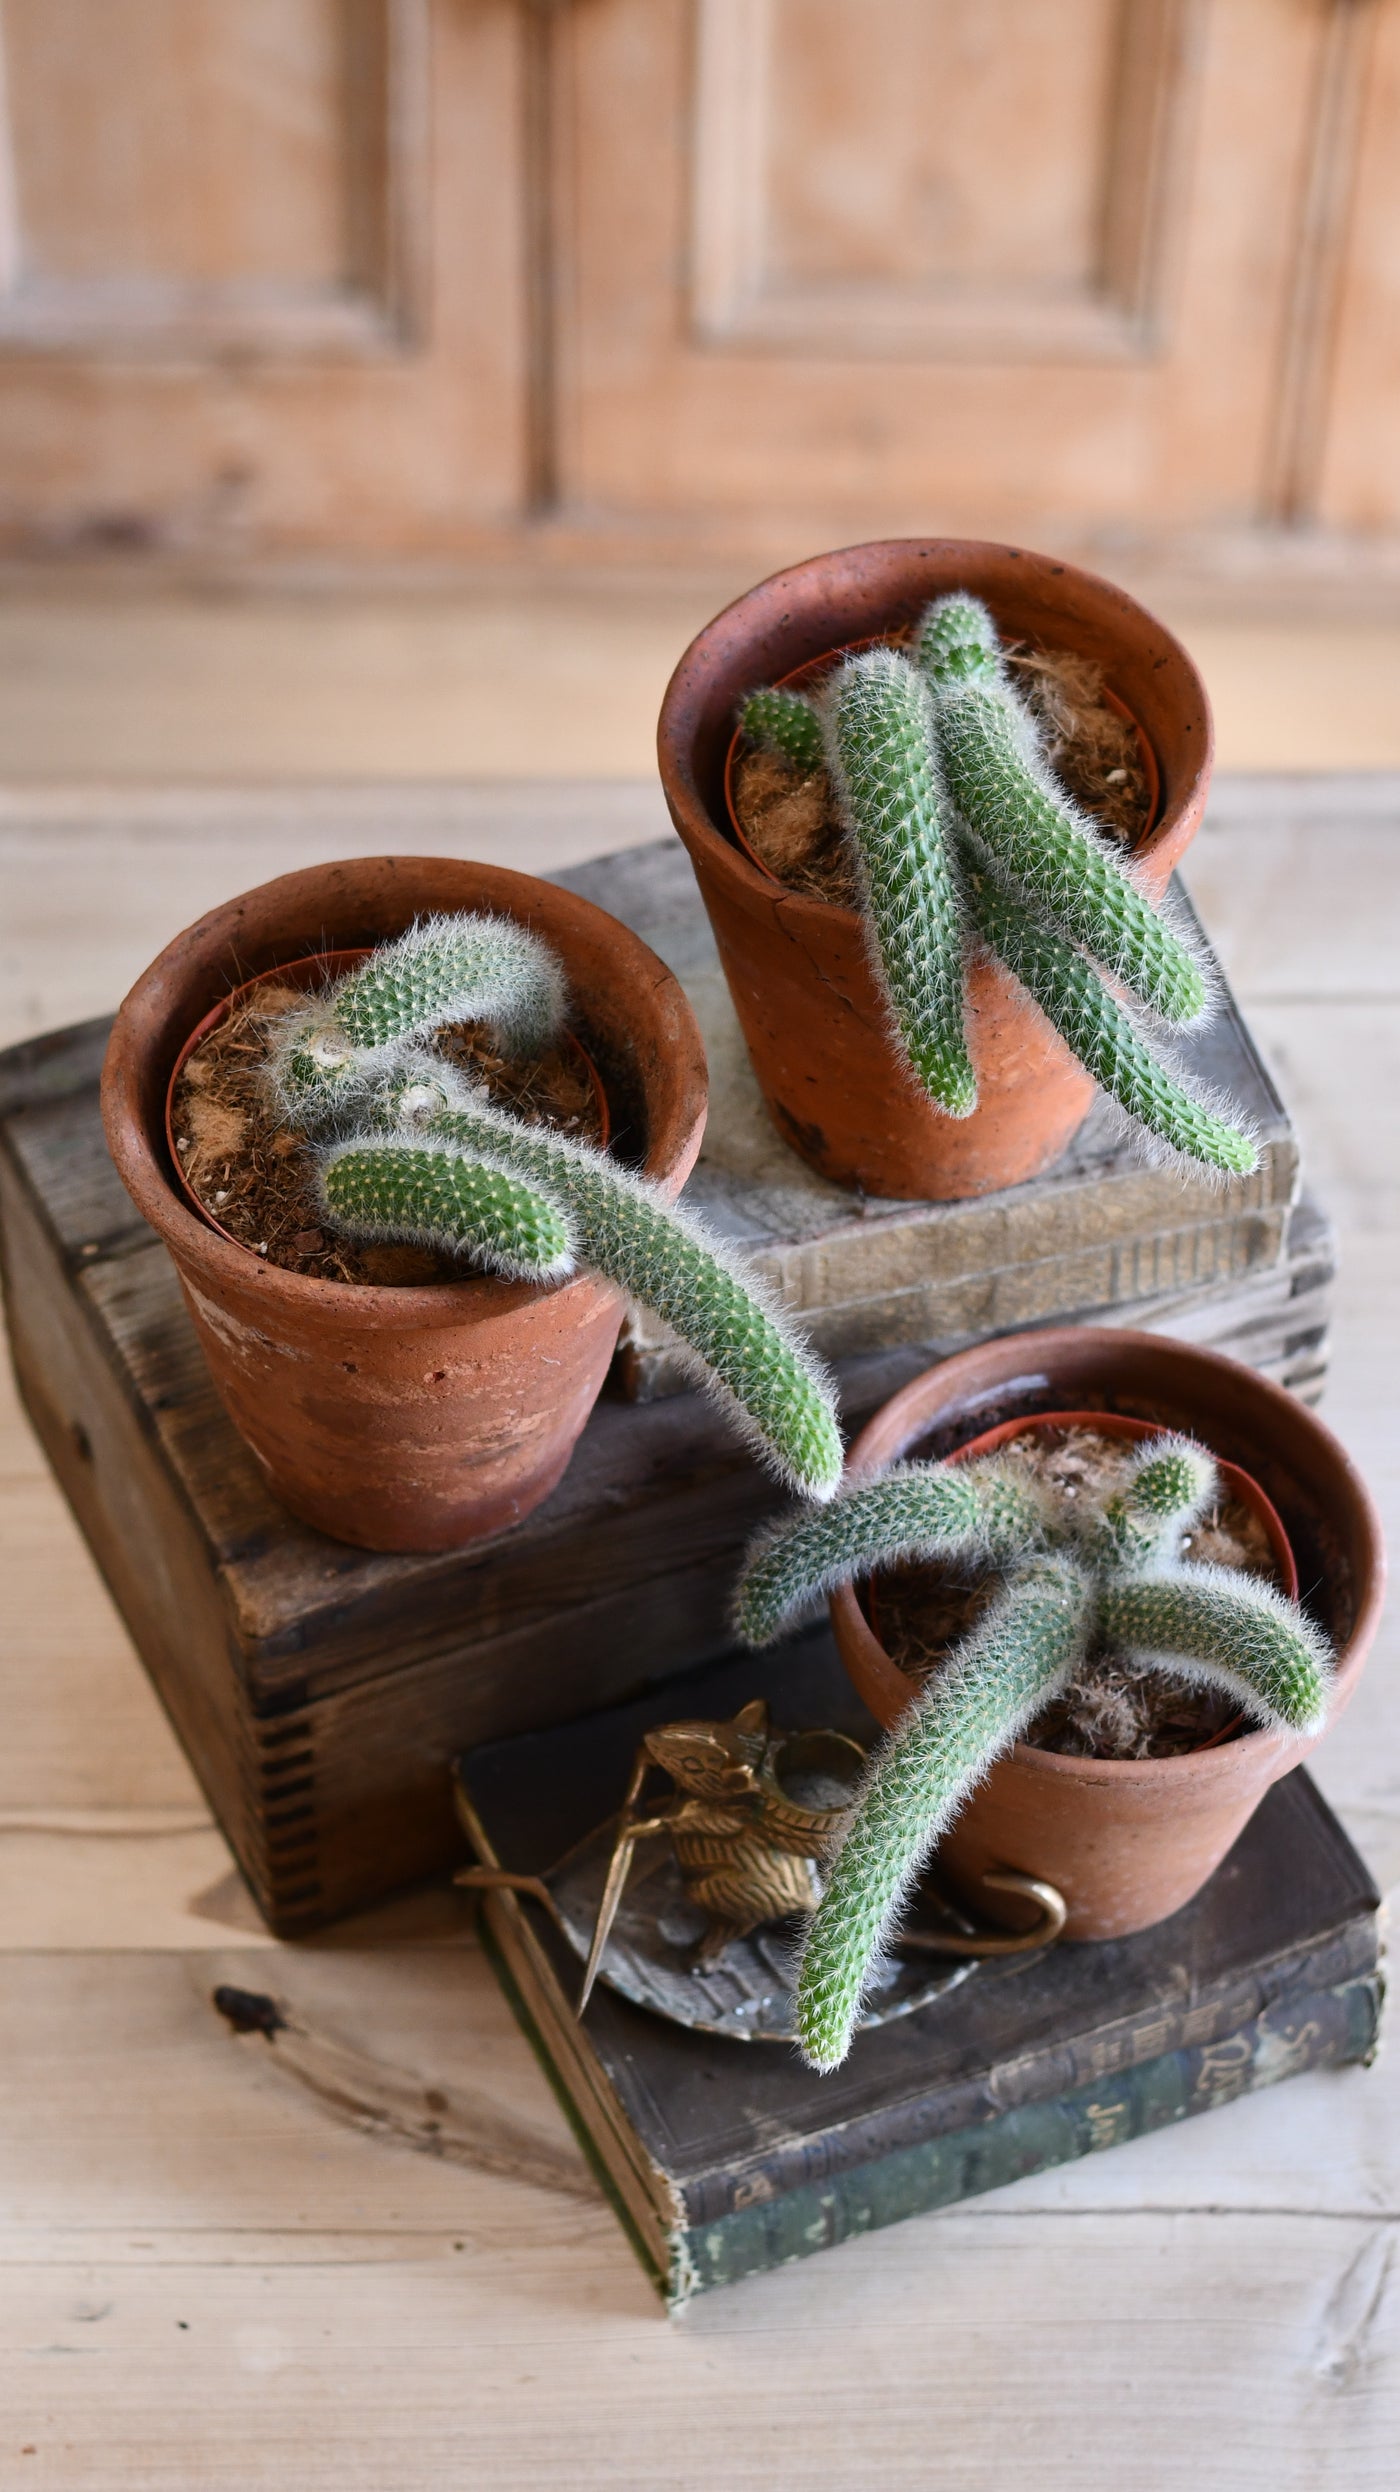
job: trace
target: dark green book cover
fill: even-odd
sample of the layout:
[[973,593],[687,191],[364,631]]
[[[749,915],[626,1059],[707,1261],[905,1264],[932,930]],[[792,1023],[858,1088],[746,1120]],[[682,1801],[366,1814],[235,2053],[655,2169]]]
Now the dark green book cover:
[[[1379,2022],[1378,1897],[1366,1867],[1301,1769],[1275,1787],[1203,1894],[1169,1921],[1129,1939],[989,1962],[929,2007],[860,2036],[847,2063],[831,2077],[814,2077],[787,2046],[692,2034],[598,1987],[582,2027],[573,2014],[581,1967],[542,1909],[503,1893],[483,1900],[488,1941],[514,2005],[645,2260],[671,2303],[879,2226],[1145,2133],[1307,2067],[1369,2058]],[[834,1725],[868,1740],[873,1734],[824,1630],[771,1655],[732,1657],[637,1703],[475,1751],[459,1769],[464,1798],[481,1856],[512,1871],[538,1875],[616,1810],[643,1730],[664,1719],[731,1716],[751,1696],[767,1696],[780,1726]]]

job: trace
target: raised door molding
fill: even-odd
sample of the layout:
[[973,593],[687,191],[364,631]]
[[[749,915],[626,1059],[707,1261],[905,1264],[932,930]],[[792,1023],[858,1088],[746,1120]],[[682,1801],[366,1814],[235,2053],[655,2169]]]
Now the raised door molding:
[[1199,0],[981,0],[973,9],[952,0],[817,0],[698,0],[694,122],[691,315],[698,342],[817,355],[1117,362],[1153,356],[1164,343],[1200,63]]
[[167,359],[385,357],[417,343],[426,319],[428,0],[100,0],[5,0],[0,19],[0,354]]

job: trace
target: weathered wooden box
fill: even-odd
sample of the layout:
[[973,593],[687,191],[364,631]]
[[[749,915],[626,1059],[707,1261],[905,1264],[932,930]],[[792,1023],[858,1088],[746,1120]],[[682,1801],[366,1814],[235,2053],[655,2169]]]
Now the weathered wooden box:
[[[134,1214],[104,1151],[96,1088],[107,1024],[94,1022],[0,1056],[0,1239],[15,1364],[24,1401],[136,1643],[263,1911],[278,1932],[301,1932],[450,1862],[460,1848],[449,1805],[448,1761],[480,1740],[576,1716],[706,1660],[726,1645],[725,1607],[741,1543],[775,1496],[699,1396],[599,1404],[560,1490],[520,1529],[459,1555],[379,1557],[326,1540],[273,1502],[214,1395],[164,1250]],[[1234,1280],[1099,1312],[1099,1321],[1141,1321],[1227,1347],[1311,1396],[1324,1374],[1331,1253],[1325,1223],[1306,1205],[1293,1213],[1285,1255]],[[946,1344],[840,1361],[847,1413],[856,1422]]]

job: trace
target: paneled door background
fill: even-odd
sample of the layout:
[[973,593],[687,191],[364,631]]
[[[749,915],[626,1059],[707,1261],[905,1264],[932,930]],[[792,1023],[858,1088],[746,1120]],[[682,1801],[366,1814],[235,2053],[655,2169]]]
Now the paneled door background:
[[0,534],[14,548],[114,546],[460,554],[539,542],[604,551],[776,544],[913,525],[969,527],[1060,542],[1269,540],[1302,524],[1377,537],[1400,528],[1400,0],[625,0],[0,0],[4,79],[0,204]]

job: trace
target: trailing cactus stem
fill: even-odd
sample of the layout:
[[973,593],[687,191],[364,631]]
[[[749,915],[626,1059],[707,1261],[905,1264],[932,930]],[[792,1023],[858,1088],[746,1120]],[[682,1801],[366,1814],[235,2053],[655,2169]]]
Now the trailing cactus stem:
[[445,1081],[453,1104],[439,1109],[434,1100],[444,1087],[444,1068],[430,1062],[413,1066],[385,1095],[384,1113],[395,1125],[420,1092],[431,1102],[414,1130],[421,1139],[442,1139],[539,1190],[559,1206],[567,1221],[578,1259],[663,1318],[703,1365],[748,1439],[782,1479],[814,1498],[830,1497],[840,1480],[842,1446],[831,1387],[810,1353],[724,1259],[722,1249],[646,1184],[599,1154],[541,1128],[526,1126],[486,1103],[463,1082]]
[[356,1048],[377,1048],[419,1038],[454,1022],[478,1020],[489,1024],[507,1050],[527,1051],[543,1045],[557,1031],[564,1003],[563,975],[545,943],[509,918],[476,914],[427,919],[375,953],[346,979],[335,995],[335,1021]]
[[[952,636],[936,605],[925,623],[920,646],[936,694],[938,739],[951,795],[963,817],[991,854],[1060,926],[1163,1017],[1181,1025],[1199,1018],[1208,1000],[1203,972],[1188,950],[1137,889],[1091,825],[1079,815],[1040,760],[1033,724],[1002,674],[993,622],[973,599],[950,599]],[[971,637],[981,614],[981,642]]]
[[446,1146],[426,1147],[416,1134],[334,1145],[323,1157],[321,1176],[322,1203],[328,1224],[356,1238],[404,1240],[454,1246],[499,1275],[542,1281],[566,1276],[574,1267],[573,1244],[566,1216],[535,1190],[500,1170],[468,1160]]
[[846,2055],[865,1989],[899,1907],[919,1868],[971,1785],[1033,1715],[1067,1683],[1083,1657],[1091,1608],[1090,1581],[1066,1559],[1041,1559],[1009,1586],[982,1626],[937,1675],[875,1760],[806,1939],[798,1982],[797,2021],[803,2056],[818,2071],[834,2069]]
[[1196,1099],[1161,1065],[1085,959],[983,874],[973,880],[973,907],[987,943],[1024,986],[1075,1055],[1123,1111],[1186,1158],[1225,1174],[1244,1175],[1256,1168],[1259,1154],[1251,1138]]
[[849,658],[833,680],[826,708],[829,763],[863,887],[875,965],[902,1046],[918,1079],[936,1104],[952,1117],[967,1117],[977,1105],[977,1088],[964,1027],[963,917],[945,830],[945,804],[936,767],[930,697],[917,669],[900,652],[881,648]]
[[824,764],[824,747],[820,718],[814,706],[800,694],[776,687],[753,692],[743,704],[740,713],[740,729],[750,741],[780,753],[806,773],[813,773]]
[[1106,1638],[1142,1659],[1153,1658],[1172,1668],[1183,1666],[1234,1695],[1247,1710],[1267,1724],[1305,1735],[1319,1730],[1325,1718],[1333,1673],[1325,1641],[1298,1609],[1266,1584],[1226,1569],[1187,1566],[1165,1575],[1127,1576],[1104,1585],[1100,1625]]
[[1027,1479],[993,1457],[963,1465],[912,1464],[894,1467],[872,1483],[846,1491],[820,1511],[759,1535],[750,1546],[736,1596],[735,1631],[750,1647],[765,1647],[842,1580],[889,1564],[966,1554],[994,1560],[1023,1555],[1042,1541],[1046,1523],[1045,1503]]

